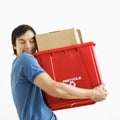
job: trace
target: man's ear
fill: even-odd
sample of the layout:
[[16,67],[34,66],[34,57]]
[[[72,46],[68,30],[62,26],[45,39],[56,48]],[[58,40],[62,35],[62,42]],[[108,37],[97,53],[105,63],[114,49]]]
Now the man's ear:
[[13,45],[13,49],[16,50],[16,46]]

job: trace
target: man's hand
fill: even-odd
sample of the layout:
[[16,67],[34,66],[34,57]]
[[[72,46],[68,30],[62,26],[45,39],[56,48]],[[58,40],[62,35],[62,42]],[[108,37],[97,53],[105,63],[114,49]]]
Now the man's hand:
[[108,92],[109,91],[105,90],[105,88],[104,84],[102,84],[94,88],[93,89],[93,95],[91,96],[91,100],[98,102],[105,100],[108,94]]

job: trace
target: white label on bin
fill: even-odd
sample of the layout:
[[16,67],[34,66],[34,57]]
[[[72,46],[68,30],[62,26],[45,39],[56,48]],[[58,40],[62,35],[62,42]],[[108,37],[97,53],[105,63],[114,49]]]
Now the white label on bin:
[[72,86],[76,86],[76,81],[81,80],[83,78],[80,76],[76,77],[75,77],[63,80],[63,83],[66,83]]

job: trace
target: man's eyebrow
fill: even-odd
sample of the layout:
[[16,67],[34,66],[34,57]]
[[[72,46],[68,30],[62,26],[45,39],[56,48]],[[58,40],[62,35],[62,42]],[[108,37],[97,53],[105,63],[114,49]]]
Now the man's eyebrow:
[[18,39],[18,41],[24,41],[24,39],[20,39],[22,38]]
[[35,36],[34,36],[29,39],[35,39]]
[[29,39],[30,40],[35,40],[35,36],[34,36]]
[[[24,39],[20,38],[19,37],[18,41],[24,41]],[[35,36],[32,37],[27,40],[35,39]]]

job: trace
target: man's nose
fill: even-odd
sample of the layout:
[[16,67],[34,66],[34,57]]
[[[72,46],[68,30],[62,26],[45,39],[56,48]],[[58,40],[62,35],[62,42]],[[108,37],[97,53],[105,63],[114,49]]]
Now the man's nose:
[[26,42],[26,46],[27,48],[31,47],[31,45],[29,41]]

